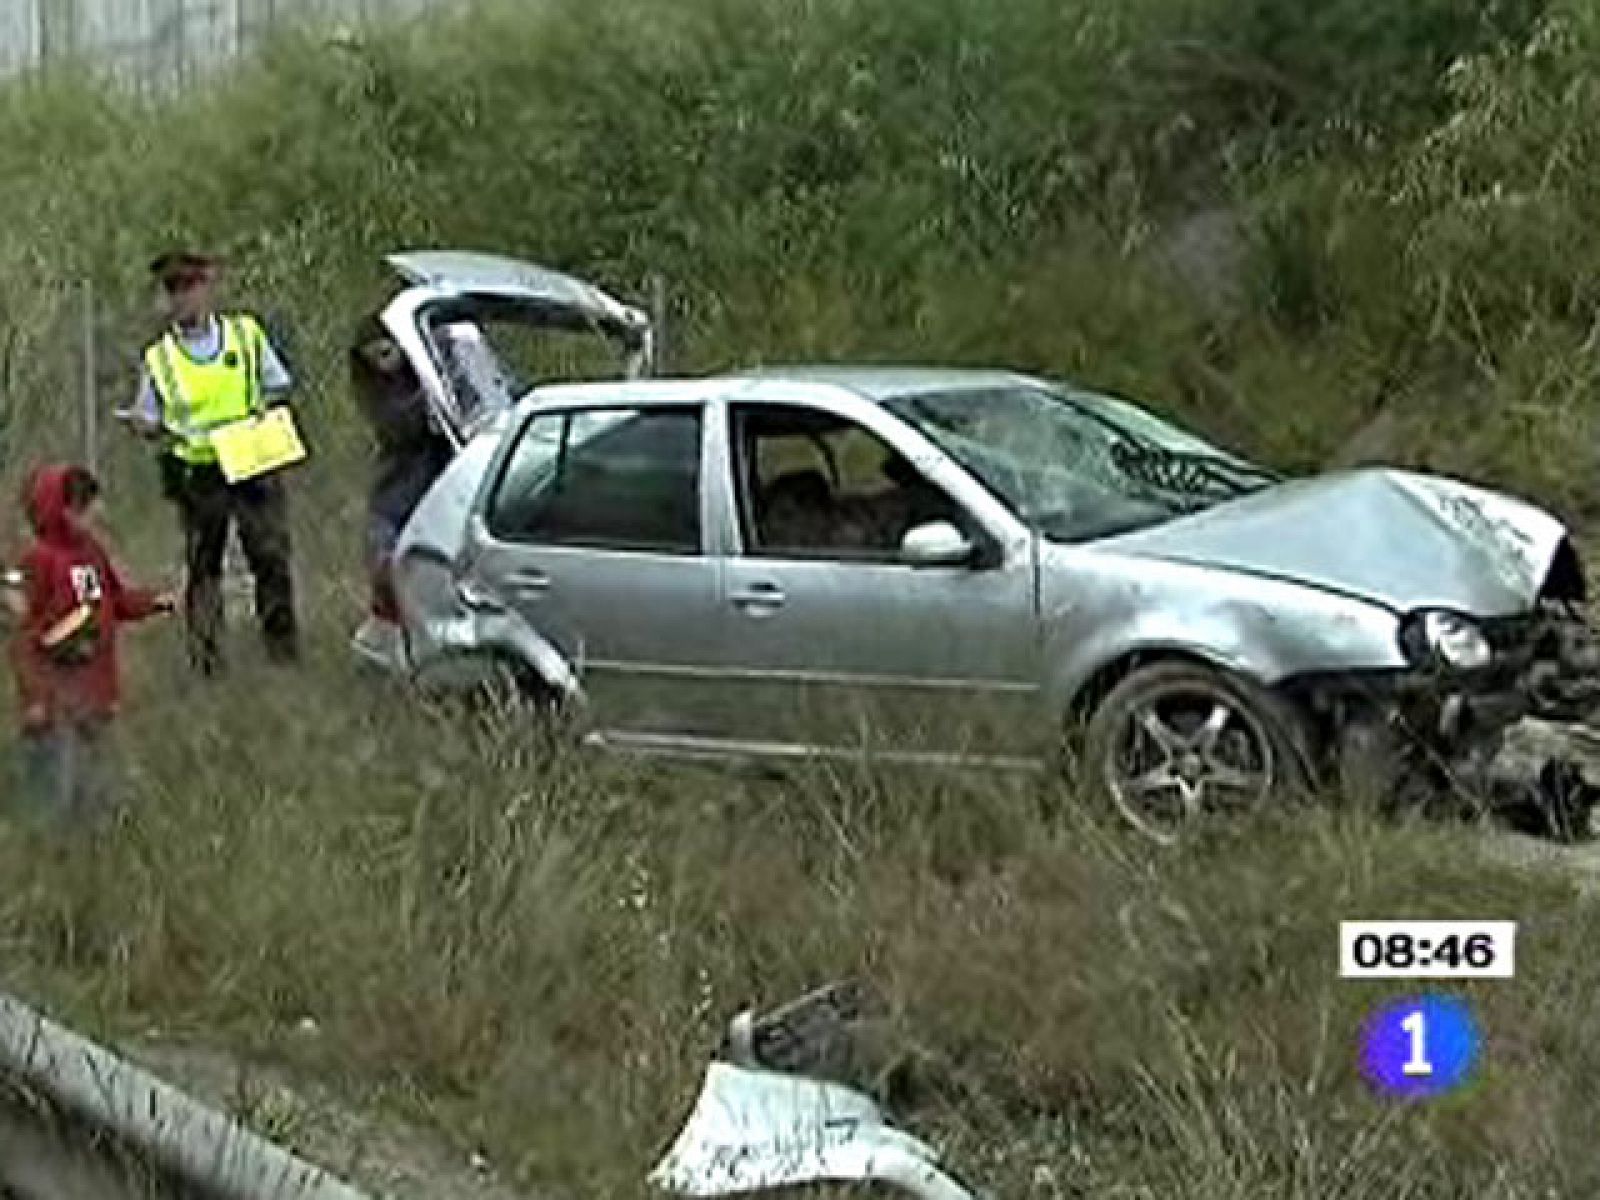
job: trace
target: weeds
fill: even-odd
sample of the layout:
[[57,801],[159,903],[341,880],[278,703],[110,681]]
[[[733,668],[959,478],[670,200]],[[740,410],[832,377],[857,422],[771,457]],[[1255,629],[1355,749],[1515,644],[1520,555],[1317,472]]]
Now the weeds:
[[[203,692],[183,673],[172,634],[134,635],[128,825],[107,841],[55,857],[0,827],[0,933],[13,981],[109,1033],[191,1033],[291,1062],[350,1091],[421,1116],[528,1184],[595,1195],[631,1194],[691,1102],[702,1062],[730,1012],[858,971],[887,989],[912,1120],[997,1195],[1516,1197],[1592,1193],[1594,919],[1555,887],[1484,868],[1461,829],[1397,829],[1338,807],[1240,825],[1179,856],[1151,856],[1054,784],[807,768],[777,783],[552,755],[517,724],[450,722],[351,675],[342,642],[359,609],[356,557],[366,441],[342,394],[342,344],[356,315],[382,295],[381,253],[419,243],[500,250],[567,267],[636,297],[656,270],[672,281],[674,366],[690,371],[805,357],[1007,363],[1131,394],[1269,461],[1310,468],[1383,412],[1400,432],[1392,458],[1490,479],[1577,514],[1587,509],[1594,367],[1592,137],[1600,24],[1577,0],[1372,5],[1098,0],[940,0],[929,4],[557,1],[483,6],[475,15],[335,46],[301,34],[217,87],[165,104],[131,100],[71,80],[8,88],[0,119],[0,454],[6,470],[71,448],[73,280],[89,276],[112,310],[104,386],[132,386],[131,355],[148,329],[142,265],[169,240],[204,241],[232,257],[240,298],[287,317],[313,465],[294,486],[311,662],[295,677],[246,666]],[[1352,1067],[1360,1011],[1387,989],[1334,979],[1340,917],[1519,918],[1527,951],[1517,982],[1469,988],[1492,1038],[1481,1080],[1448,1103],[1396,1110],[1368,1095]],[[118,444],[105,467],[120,541],[151,571],[170,559],[175,536],[148,463]],[[1182,279],[1168,250],[1198,212],[1226,233]]]
[[[1584,947],[1594,921],[1554,887],[1483,868],[1462,829],[1391,829],[1332,807],[1223,829],[1182,856],[1156,854],[1040,781],[798,768],[780,782],[563,755],[528,764],[521,727],[449,725],[329,663],[306,679],[325,700],[313,707],[242,680],[178,721],[170,704],[132,715],[127,733],[141,745],[130,824],[109,842],[54,860],[12,840],[0,845],[0,930],[19,980],[107,1034],[203,1035],[314,1074],[357,1096],[428,1120],[527,1184],[629,1195],[688,1108],[706,1055],[732,1011],[781,1000],[829,978],[859,972],[885,988],[902,1111],[1000,1194],[1032,1192],[1047,1178],[1094,1195],[1135,1187],[1198,1197],[1261,1189],[1309,1198],[1393,1177],[1419,1196],[1489,1190],[1509,1155],[1525,1178],[1566,1169],[1566,1135],[1537,1133],[1553,1111],[1575,1132],[1595,1101],[1582,1082],[1595,969]],[[1468,988],[1494,1038],[1483,1080],[1457,1103],[1397,1112],[1370,1096],[1354,1071],[1354,1037],[1364,1007],[1391,989],[1335,978],[1336,920],[1370,915],[1483,916],[1519,918],[1526,951],[1517,982]],[[142,694],[182,687],[177,646],[148,646]]]

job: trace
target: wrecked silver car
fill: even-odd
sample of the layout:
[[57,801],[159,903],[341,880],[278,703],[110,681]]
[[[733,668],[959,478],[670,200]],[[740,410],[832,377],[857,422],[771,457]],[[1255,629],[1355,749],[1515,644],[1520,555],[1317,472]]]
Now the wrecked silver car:
[[1007,371],[839,366],[775,369],[703,379],[623,380],[538,387],[476,430],[404,531],[396,557],[407,672],[450,687],[510,677],[523,692],[577,717],[590,744],[673,755],[788,757],[871,754],[905,762],[1037,766],[1067,759],[1138,831],[1169,842],[1197,815],[1258,805],[1273,794],[1359,778],[1390,794],[1406,783],[1451,796],[1489,783],[1502,732],[1531,712],[1554,714],[1577,676],[1569,651],[1588,645],[1579,610],[1586,584],[1573,543],[1557,519],[1521,501],[1443,478],[1376,468],[1287,480],[1124,401]]

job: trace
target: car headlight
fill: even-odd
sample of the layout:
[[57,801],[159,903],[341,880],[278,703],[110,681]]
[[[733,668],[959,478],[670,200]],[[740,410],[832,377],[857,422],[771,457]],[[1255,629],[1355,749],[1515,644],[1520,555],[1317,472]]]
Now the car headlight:
[[1418,665],[1438,666],[1457,671],[1475,671],[1488,667],[1493,659],[1492,647],[1479,625],[1469,617],[1449,610],[1425,610],[1411,615],[1402,626],[1401,637],[1402,647],[1408,659]]

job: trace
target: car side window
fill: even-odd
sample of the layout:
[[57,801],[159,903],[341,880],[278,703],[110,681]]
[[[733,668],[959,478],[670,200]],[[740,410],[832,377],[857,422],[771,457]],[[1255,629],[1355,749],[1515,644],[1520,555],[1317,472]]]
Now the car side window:
[[733,404],[731,410],[740,514],[745,553],[752,556],[879,562],[899,561],[902,538],[912,527],[933,521],[945,520],[970,533],[972,524],[964,509],[879,436],[851,420],[802,406]]
[[524,426],[491,499],[486,519],[492,534],[505,541],[675,554],[701,553],[699,490],[702,416],[698,408],[599,409],[538,415]]

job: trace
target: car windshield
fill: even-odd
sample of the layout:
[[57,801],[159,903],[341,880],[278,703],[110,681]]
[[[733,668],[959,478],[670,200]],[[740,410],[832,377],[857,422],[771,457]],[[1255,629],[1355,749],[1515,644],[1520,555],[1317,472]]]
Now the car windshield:
[[1278,481],[1276,474],[1226,453],[1132,405],[1108,397],[1071,393],[1040,384],[1019,384],[924,393],[896,398],[885,406],[937,444],[988,487],[1028,525],[1053,541],[1082,542],[1148,527],[1257,490]]

